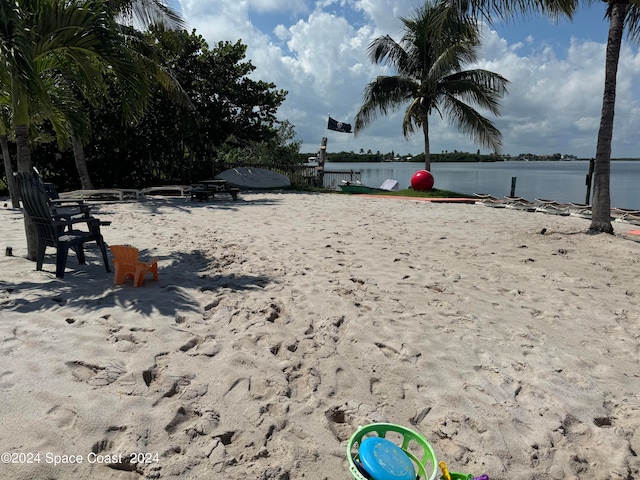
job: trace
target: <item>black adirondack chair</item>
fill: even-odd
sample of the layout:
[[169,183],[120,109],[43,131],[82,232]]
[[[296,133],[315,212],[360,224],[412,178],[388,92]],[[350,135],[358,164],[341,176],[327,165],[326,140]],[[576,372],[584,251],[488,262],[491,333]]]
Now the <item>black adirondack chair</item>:
[[[60,214],[51,206],[45,187],[39,177],[25,172],[19,172],[16,179],[19,193],[25,212],[31,218],[36,228],[38,245],[37,250],[36,269],[41,271],[46,247],[56,247],[56,277],[63,278],[65,271],[69,249],[74,248],[79,264],[85,264],[84,243],[95,241],[101,250],[106,270],[110,272],[105,243],[100,231],[101,220],[88,215],[80,215]],[[87,230],[81,230],[76,227],[86,223]]]
[[[46,192],[49,206],[52,214],[67,217],[70,219],[77,219],[91,216],[90,210],[90,206],[80,199],[60,199],[58,192],[53,184],[43,182],[44,187]],[[37,178],[41,181],[43,180],[36,171]],[[104,226],[105,222],[102,223]]]

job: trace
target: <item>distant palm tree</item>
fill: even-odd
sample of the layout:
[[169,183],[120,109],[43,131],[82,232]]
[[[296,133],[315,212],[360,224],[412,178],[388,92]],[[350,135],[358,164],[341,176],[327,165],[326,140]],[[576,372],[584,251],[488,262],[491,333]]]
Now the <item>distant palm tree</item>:
[[388,34],[375,39],[368,48],[369,58],[373,63],[391,66],[398,74],[391,76],[379,76],[365,87],[364,101],[355,118],[355,131],[356,135],[371,123],[378,113],[384,115],[407,104],[402,126],[405,139],[418,129],[423,131],[425,150],[425,169],[430,170],[429,117],[434,111],[456,124],[459,129],[471,136],[474,141],[497,152],[502,149],[501,134],[494,124],[471,105],[475,105],[497,116],[500,112],[500,100],[507,92],[508,80],[498,74],[481,69],[463,70],[465,66],[478,60],[478,54],[481,42],[478,24],[470,17],[462,13],[455,7],[442,2],[434,3],[426,2],[424,6],[417,8],[413,17],[402,19],[404,35],[398,43]]

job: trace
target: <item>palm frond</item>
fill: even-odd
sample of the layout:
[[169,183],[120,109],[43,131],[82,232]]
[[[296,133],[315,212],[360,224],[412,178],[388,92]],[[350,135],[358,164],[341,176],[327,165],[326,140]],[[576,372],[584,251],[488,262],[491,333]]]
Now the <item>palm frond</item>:
[[441,83],[441,91],[447,95],[454,96],[466,103],[476,104],[480,107],[488,110],[495,115],[499,115],[501,111],[501,98],[508,93],[508,87],[509,81],[500,75],[486,70],[477,69],[458,72],[444,78]]
[[130,25],[140,30],[146,30],[153,26],[161,26],[167,29],[174,30],[180,30],[186,28],[186,24],[179,12],[174,9],[165,0],[110,0],[109,5],[111,14],[117,17],[120,23]]
[[402,67],[409,59],[407,53],[403,48],[401,44],[397,43],[391,36],[387,35],[376,38],[372,41],[368,48],[368,56],[371,62],[377,64],[390,66],[398,70],[402,69]]
[[630,41],[637,44],[640,43],[640,4],[637,0],[630,2],[630,6],[625,20],[625,24],[627,31],[627,35]]
[[403,131],[403,136],[408,139],[418,129],[422,127],[423,123],[428,121],[428,111],[422,103],[423,100],[421,97],[414,98],[407,108],[404,115],[402,127]]
[[55,131],[59,146],[63,148],[70,145],[72,133],[75,133],[78,137],[87,138],[90,130],[90,126],[81,101],[74,91],[66,85],[66,82],[59,76],[47,76],[44,81],[45,87],[49,93],[45,103],[32,103],[32,114],[40,110],[51,123]]
[[[464,11],[468,12],[475,17],[481,17],[490,24],[497,22],[507,22],[517,20],[521,20],[536,15],[542,15],[547,17],[554,21],[563,18],[572,19],[578,8],[581,3],[576,0],[519,0],[515,1],[509,0],[492,0],[490,3],[482,0],[457,0]],[[592,0],[587,0],[586,4],[592,2]]]
[[458,42],[443,49],[438,56],[434,58],[427,73],[425,81],[435,83],[455,72],[461,71],[466,64],[473,63],[478,59],[478,45],[462,42]]
[[484,117],[475,109],[457,98],[453,96],[446,96],[446,101],[442,102],[445,117],[454,123],[460,131],[469,135],[474,142],[490,149],[495,152],[500,152],[502,149],[502,137],[501,133],[494,125],[491,121]]
[[363,96],[364,101],[355,118],[354,127],[354,134],[356,135],[376,118],[378,114],[386,115],[400,107],[409,101],[418,87],[417,83],[412,79],[399,76],[380,76],[366,86]]

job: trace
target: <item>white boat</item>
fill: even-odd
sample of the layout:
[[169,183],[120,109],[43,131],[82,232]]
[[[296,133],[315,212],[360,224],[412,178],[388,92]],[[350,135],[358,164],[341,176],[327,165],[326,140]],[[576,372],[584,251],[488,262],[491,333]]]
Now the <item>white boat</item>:
[[228,185],[243,188],[258,189],[263,188],[283,188],[291,186],[291,182],[287,176],[266,169],[249,167],[236,167],[225,171],[217,175],[216,178],[226,180]]

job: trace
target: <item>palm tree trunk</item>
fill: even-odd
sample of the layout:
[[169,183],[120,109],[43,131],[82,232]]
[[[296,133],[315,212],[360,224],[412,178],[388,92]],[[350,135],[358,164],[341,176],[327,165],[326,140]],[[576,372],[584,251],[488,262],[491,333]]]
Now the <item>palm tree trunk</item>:
[[17,148],[17,161],[18,171],[31,173],[32,167],[29,144],[28,145],[30,129],[28,125],[19,125],[15,127],[15,131]]
[[19,208],[20,206],[14,177],[13,172],[8,144],[7,135],[0,135],[0,146],[3,158],[4,167],[7,180],[7,184],[13,208]]
[[430,171],[431,167],[430,154],[429,129],[428,118],[423,121],[424,148],[425,160],[425,170]]
[[81,188],[88,190],[94,189],[89,173],[85,155],[82,143],[73,133],[71,137],[73,147],[74,157],[76,166],[79,176],[81,184]]
[[610,198],[610,164],[615,105],[617,72],[625,19],[629,6],[629,0],[611,0],[609,4],[610,9],[609,30],[607,42],[605,66],[605,81],[600,126],[598,135],[594,171],[594,191],[592,205],[592,221],[588,232],[596,233],[600,232],[613,233],[610,214],[611,205]]
[[[18,171],[31,173],[32,165],[29,146],[28,142],[30,129],[28,125],[17,125],[15,129],[17,149],[17,157]],[[35,262],[37,254],[37,233],[34,224],[25,210],[24,215],[25,230],[27,243],[27,259]]]

